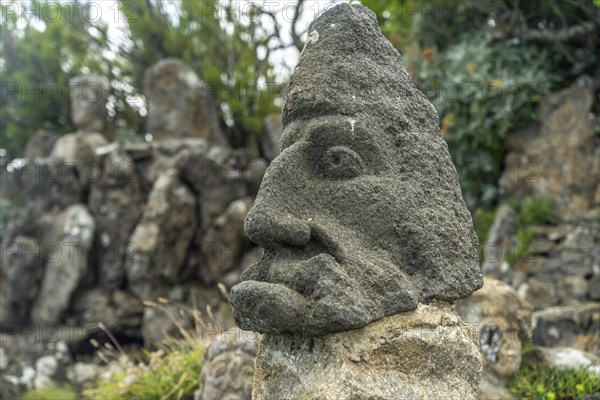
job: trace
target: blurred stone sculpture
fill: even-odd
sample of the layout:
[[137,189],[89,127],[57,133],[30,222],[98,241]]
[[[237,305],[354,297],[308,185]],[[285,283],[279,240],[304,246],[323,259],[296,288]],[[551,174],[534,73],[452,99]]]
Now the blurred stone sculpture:
[[103,132],[106,124],[107,116],[107,102],[109,89],[107,79],[96,75],[77,76],[70,81],[71,91],[71,117],[72,121],[80,132]]
[[177,59],[164,59],[155,64],[146,71],[144,79],[144,93],[148,102],[147,130],[157,139],[193,137],[205,138],[210,144],[225,145],[226,141],[219,127],[218,116],[214,100],[208,86],[203,82],[189,66]]
[[510,286],[493,278],[486,278],[484,286],[467,299],[457,302],[457,310],[462,319],[478,327],[480,349],[484,362],[483,376],[480,385],[480,392],[479,399],[484,400],[514,399],[506,388],[508,380],[517,373],[521,365],[522,343],[530,340],[529,335],[531,323],[532,307],[518,296],[517,292]]
[[50,155],[52,151],[54,145],[58,137],[56,134],[46,129],[41,128],[28,140],[25,150],[25,158],[34,159],[46,157]]
[[283,109],[283,133],[280,143],[281,152],[268,168],[255,202],[246,219],[245,230],[250,239],[265,248],[264,258],[244,272],[241,283],[233,288],[231,297],[236,321],[241,328],[266,333],[295,333],[315,336],[359,328],[384,317],[415,309],[419,303],[456,300],[468,296],[483,284],[477,257],[477,242],[470,215],[462,198],[456,172],[439,129],[437,113],[422,93],[414,87],[399,54],[380,32],[374,15],[364,7],[344,5],[328,10],[312,24],[304,50],[289,84],[288,97]]

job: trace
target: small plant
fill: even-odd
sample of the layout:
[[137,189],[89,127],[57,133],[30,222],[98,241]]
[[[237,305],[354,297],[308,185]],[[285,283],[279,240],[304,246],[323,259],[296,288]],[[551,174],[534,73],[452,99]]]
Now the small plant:
[[520,208],[519,215],[519,222],[523,225],[553,225],[559,222],[559,217],[556,212],[554,203],[551,199],[545,198],[541,198],[527,197],[523,202]]
[[[140,360],[134,360],[123,351],[109,331],[104,330],[115,343],[116,349],[109,345],[97,353],[99,357],[108,363],[112,357],[111,367],[107,374],[98,380],[95,388],[83,391],[83,396],[87,399],[117,400],[124,399],[191,399],[195,390],[198,388],[204,350],[204,344],[199,336],[200,316],[197,310],[182,309],[181,312],[191,313],[196,325],[195,329],[186,329],[172,316],[173,321],[178,328],[182,338],[170,338],[156,351],[143,350],[144,358]],[[151,302],[144,302],[149,306],[161,308],[159,304]]]
[[538,400],[576,400],[581,399],[588,395],[597,394],[600,390],[600,378],[593,373],[587,370],[562,370],[544,365],[538,365],[536,366],[522,366],[519,372],[509,382],[508,389],[517,399]]

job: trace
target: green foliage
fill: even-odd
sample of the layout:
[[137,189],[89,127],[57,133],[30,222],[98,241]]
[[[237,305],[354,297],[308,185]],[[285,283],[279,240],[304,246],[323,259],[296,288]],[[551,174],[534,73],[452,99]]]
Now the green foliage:
[[145,350],[147,362],[134,362],[128,358],[123,356],[114,364],[109,378],[97,380],[95,388],[84,391],[84,397],[90,399],[114,400],[127,399],[185,399],[193,397],[193,393],[198,387],[204,346],[201,341],[177,340],[172,340],[164,346],[164,349],[152,352]]
[[[44,127],[61,134],[73,129],[70,122],[69,105],[69,80],[82,72],[101,71],[103,41],[93,38],[91,31],[100,32],[107,27],[99,25],[93,28],[80,3],[69,2],[65,4],[53,1],[50,8],[45,1],[35,0],[27,5],[27,9],[32,11],[25,20],[22,28],[19,23],[22,19],[20,14],[14,11],[15,2],[2,2],[0,18],[4,21],[0,38],[0,73],[2,77],[2,95],[0,111],[0,144],[17,154],[32,134],[39,128]],[[16,7],[24,7],[21,2]]]
[[0,72],[2,76],[2,106],[0,110],[0,144],[14,156],[21,154],[27,141],[37,129],[44,127],[60,134],[71,131],[68,81],[77,75],[95,73],[107,78],[110,82],[109,113],[109,136],[130,136],[144,131],[143,75],[148,67],[162,58],[171,57],[181,58],[205,80],[214,93],[223,122],[229,128],[231,143],[237,146],[253,144],[247,140],[262,132],[264,116],[279,111],[281,86],[275,82],[273,67],[268,60],[271,50],[279,45],[277,32],[264,22],[265,16],[259,7],[243,7],[244,12],[232,1],[184,1],[175,3],[156,0],[119,0],[120,18],[126,22],[122,36],[116,40],[109,38],[107,25],[100,19],[90,18],[86,0],[62,3],[49,0],[36,0],[26,4],[31,13],[14,12],[24,7],[22,2],[11,0],[1,5],[3,25],[0,40]]
[[595,394],[600,392],[600,379],[592,372],[585,370],[561,370],[543,365],[537,365],[533,367],[529,366],[522,366],[517,375],[513,377],[509,383],[508,390],[519,399],[534,400],[576,400],[581,399],[588,395]]
[[559,217],[556,211],[554,202],[550,199],[546,198],[541,198],[527,197],[523,202],[520,208],[518,216],[519,220],[522,225],[554,225],[559,222]]
[[478,35],[465,35],[455,44],[448,47],[446,51],[439,53],[431,47],[422,51],[421,56],[408,58],[406,63],[420,87],[432,101],[441,118],[441,131],[448,143],[450,152],[457,166],[465,200],[470,208],[480,205],[491,207],[498,196],[497,186],[505,153],[504,139],[508,131],[535,117],[534,107],[541,94],[547,93],[558,79],[550,67],[552,63],[552,54],[547,50],[525,45],[503,42],[490,46]]
[[387,2],[378,0],[363,0],[360,2],[376,14],[381,30],[394,46],[398,48],[403,48],[408,44],[413,23],[413,13],[409,10],[415,5],[413,1],[401,0]]
[[[116,347],[106,344],[102,347],[96,342],[91,343],[99,349],[96,354],[100,360],[111,364],[109,375],[98,379],[94,388],[83,391],[84,398],[108,400],[115,399],[148,399],[189,399],[193,397],[194,391],[198,388],[204,350],[204,342],[201,332],[201,327],[204,323],[199,310],[180,306],[177,313],[171,313],[167,306],[169,302],[165,299],[159,299],[159,303],[145,300],[144,305],[166,314],[178,330],[179,337],[169,337],[162,343],[156,344],[161,347],[155,351],[143,350],[143,357],[134,360],[131,356],[127,355],[111,333],[103,325],[99,326],[112,340]],[[194,320],[194,327],[187,327],[182,324],[182,320]]]
[[484,249],[485,245],[488,235],[489,230],[493,224],[496,214],[496,209],[488,211],[481,207],[478,207],[473,214],[473,221],[474,229],[477,235],[479,242],[478,254],[480,263],[484,260]]
[[119,0],[120,8],[128,23],[130,49],[122,53],[129,61],[136,88],[142,88],[143,73],[146,68],[161,59],[167,57],[181,58],[193,68],[207,83],[214,93],[218,103],[227,105],[221,108],[222,118],[237,136],[231,138],[235,145],[244,145],[249,136],[262,132],[263,118],[268,114],[279,110],[274,103],[280,88],[274,82],[273,68],[267,59],[270,51],[269,42],[273,37],[264,25],[260,24],[260,10],[256,8],[245,8],[248,12],[241,13],[232,1],[220,2],[215,0],[205,1],[183,1],[176,11],[167,2],[140,0]]
[[505,154],[504,139],[508,132],[535,119],[535,105],[544,94],[570,84],[575,77],[583,73],[594,74],[598,59],[595,39],[580,38],[576,41],[559,42],[557,32],[564,36],[570,28],[581,29],[584,21],[593,38],[599,35],[597,24],[590,24],[600,13],[590,0],[571,2],[552,0],[543,3],[498,1],[491,8],[487,3],[467,1],[439,2],[382,2],[375,0],[362,0],[377,13],[382,30],[403,55],[404,62],[414,81],[433,103],[439,114],[441,129],[458,170],[464,198],[471,211],[481,206],[490,209],[496,204],[498,196],[497,183],[501,173]]
[[51,388],[31,390],[27,392],[23,395],[22,400],[77,400],[77,394],[70,388],[66,387],[64,388]]

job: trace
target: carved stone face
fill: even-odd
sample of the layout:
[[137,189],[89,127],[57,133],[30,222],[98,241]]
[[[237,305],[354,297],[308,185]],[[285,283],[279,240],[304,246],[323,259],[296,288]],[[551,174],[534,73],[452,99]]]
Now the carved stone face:
[[[296,121],[286,126],[281,143],[282,151],[268,169],[253,207],[246,219],[245,230],[250,239],[266,248],[262,260],[247,270],[232,295],[236,319],[241,327],[254,329],[260,332],[303,332],[307,334],[318,334],[357,328],[381,317],[416,308],[418,302],[435,298],[449,300],[469,294],[464,291],[457,295],[447,284],[457,283],[452,279],[444,283],[443,261],[426,247],[446,246],[466,234],[451,224],[455,216],[445,217],[443,207],[428,203],[427,188],[396,162],[400,150],[394,144],[394,138],[380,125],[366,126],[362,121],[340,115],[327,115],[304,121]],[[443,193],[444,187],[434,189]],[[454,196],[450,190],[445,195]]]
[[[467,296],[482,284],[476,257],[476,242],[469,215],[462,200],[454,168],[436,123],[425,123],[425,116],[435,117],[433,109],[413,86],[409,87],[415,107],[401,102],[391,108],[381,104],[367,105],[369,90],[351,92],[351,84],[325,89],[313,77],[321,71],[306,58],[320,51],[336,51],[336,31],[343,30],[346,12],[360,20],[347,22],[348,28],[365,23],[364,7],[337,6],[324,14],[310,28],[334,27],[329,45],[327,28],[314,35],[324,41],[322,49],[305,48],[299,65],[291,81],[283,117],[284,129],[280,144],[281,152],[268,168],[253,207],[246,218],[245,229],[250,239],[266,249],[262,260],[244,272],[241,283],[232,288],[231,299],[236,321],[241,328],[261,332],[318,335],[357,328],[388,315],[414,309],[419,301],[452,300]],[[399,55],[394,51],[394,60],[401,69]],[[358,100],[352,105],[352,99],[362,95]],[[331,13],[338,8],[341,15]]]

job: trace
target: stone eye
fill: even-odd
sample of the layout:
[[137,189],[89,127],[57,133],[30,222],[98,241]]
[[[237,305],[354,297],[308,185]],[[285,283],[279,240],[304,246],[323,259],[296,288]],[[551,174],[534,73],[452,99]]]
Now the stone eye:
[[355,177],[363,173],[364,165],[362,158],[353,150],[345,146],[333,146],[326,151],[323,158],[323,171],[327,177],[338,179],[347,179]]

